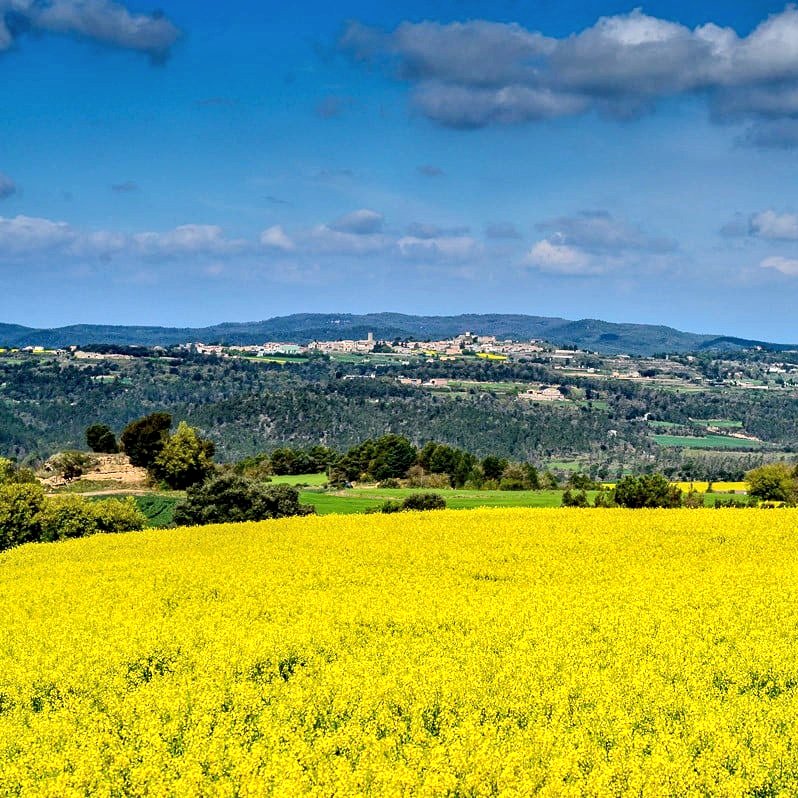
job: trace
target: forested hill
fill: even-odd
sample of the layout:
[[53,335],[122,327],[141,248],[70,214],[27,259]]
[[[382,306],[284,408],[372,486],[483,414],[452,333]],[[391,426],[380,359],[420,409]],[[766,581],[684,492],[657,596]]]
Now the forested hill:
[[360,314],[299,314],[246,323],[226,323],[204,328],[181,328],[101,325],[77,325],[48,329],[38,329],[0,323],[0,346],[33,346],[60,347],[98,343],[168,346],[189,341],[245,345],[274,340],[287,340],[301,343],[313,340],[362,339],[371,331],[377,339],[407,338],[430,339],[453,336],[466,331],[505,338],[546,340],[556,345],[572,345],[607,354],[624,353],[646,355],[663,352],[690,352],[711,349],[747,348],[758,345],[772,349],[795,348],[791,346],[717,335],[704,335],[680,331],[666,326],[614,323],[591,319],[575,321],[554,317],[502,314],[467,314],[455,316],[418,316],[390,313]]

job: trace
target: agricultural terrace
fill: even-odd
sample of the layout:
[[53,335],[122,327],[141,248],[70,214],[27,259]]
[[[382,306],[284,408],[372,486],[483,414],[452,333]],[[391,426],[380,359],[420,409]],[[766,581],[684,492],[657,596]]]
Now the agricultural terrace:
[[0,795],[116,795],[234,796],[255,795],[561,796],[566,795],[788,795],[798,780],[798,511],[663,511],[502,509],[359,517],[333,516],[126,534],[20,547],[0,556]]

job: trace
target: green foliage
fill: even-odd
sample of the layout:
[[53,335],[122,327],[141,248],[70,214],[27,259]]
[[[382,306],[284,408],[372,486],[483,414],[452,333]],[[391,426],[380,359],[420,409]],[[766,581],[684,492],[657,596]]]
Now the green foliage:
[[417,456],[417,449],[406,437],[389,433],[377,439],[374,444],[373,456],[368,466],[368,472],[374,479],[379,480],[404,477],[411,466],[415,463]]
[[173,523],[175,508],[180,500],[177,497],[156,495],[133,496],[135,503],[138,508],[146,518],[146,527],[162,528],[171,526]]
[[21,467],[8,458],[0,457],[0,485],[13,483],[18,484],[29,483],[29,484],[37,482],[34,472],[30,469]]
[[181,490],[204,481],[214,468],[213,458],[214,446],[211,441],[201,438],[196,430],[181,420],[175,433],[167,438],[150,468],[152,475],[172,489]]
[[446,508],[446,502],[444,498],[438,494],[432,493],[416,493],[406,497],[403,501],[401,506],[403,511],[416,511],[439,510]]
[[418,452],[418,462],[424,469],[432,474],[443,474],[448,475],[451,487],[462,487],[473,473],[477,465],[477,460],[472,453],[444,444],[435,442],[429,442]]
[[537,470],[533,465],[525,463],[510,463],[504,468],[499,485],[500,490],[518,491],[523,490],[535,490],[540,489],[541,485],[540,479]]
[[620,507],[635,508],[650,508],[661,507],[670,508],[682,506],[682,494],[678,487],[670,484],[666,478],[659,474],[645,474],[638,476],[626,476],[617,484],[614,493],[614,500]]
[[555,490],[559,489],[559,483],[555,475],[550,471],[546,471],[539,479],[539,489],[544,490]]
[[40,541],[53,541],[69,538],[81,537],[99,532],[127,532],[143,529],[147,521],[132,499],[113,499],[94,501],[71,494],[47,497],[39,484],[13,484],[0,485],[0,550],[25,543]]
[[508,466],[508,462],[505,458],[500,458],[494,455],[488,455],[482,462],[482,469],[485,479],[490,480],[500,481],[503,473]]
[[322,445],[318,445],[307,449],[295,449],[288,447],[284,447],[274,450],[269,458],[270,468],[270,473],[277,475],[294,475],[314,473],[325,471],[340,457],[336,451]]
[[585,508],[589,506],[588,498],[584,490],[580,490],[573,492],[569,489],[567,489],[563,492],[562,499],[562,507],[572,507]]
[[40,528],[40,540],[45,541],[54,541],[66,538],[75,538],[95,534],[98,530],[97,522],[91,503],[75,495],[61,495],[47,500],[38,515],[38,521]]
[[156,412],[132,422],[126,426],[120,437],[121,448],[128,456],[134,466],[150,469],[166,443],[172,423],[172,416],[166,412]]
[[173,521],[179,525],[193,525],[264,520],[289,516],[312,514],[313,508],[300,504],[298,491],[289,485],[272,485],[245,478],[235,474],[227,473],[212,477],[204,483],[189,488],[185,501],[177,505]]
[[574,472],[569,476],[568,483],[568,487],[583,491],[590,490],[599,490],[602,486],[588,475],[580,472]]
[[39,514],[45,503],[45,496],[43,488],[37,484],[20,484],[10,483],[0,485],[0,550],[31,541],[38,540],[40,535]]
[[91,506],[98,531],[108,533],[119,533],[142,530],[147,525],[147,518],[138,505],[137,501],[132,497],[114,498],[91,502]]
[[798,494],[798,487],[795,470],[785,463],[774,463],[751,470],[746,476],[746,480],[749,484],[749,495],[762,501],[794,502]]
[[330,479],[331,483],[354,481],[363,478],[382,480],[394,478],[403,478],[416,461],[418,453],[415,447],[406,437],[394,434],[388,434],[375,439],[368,439],[349,450],[330,470]]
[[110,454],[118,452],[118,445],[114,433],[106,424],[93,424],[86,429],[86,443],[93,452],[98,453],[108,453]]

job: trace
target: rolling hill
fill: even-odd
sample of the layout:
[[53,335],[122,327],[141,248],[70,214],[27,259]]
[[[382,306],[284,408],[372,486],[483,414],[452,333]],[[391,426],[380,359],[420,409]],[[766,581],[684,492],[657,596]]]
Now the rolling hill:
[[570,320],[562,318],[512,314],[465,314],[454,316],[419,316],[394,313],[359,314],[294,314],[255,322],[227,323],[201,328],[180,328],[149,326],[79,325],[45,329],[0,323],[0,346],[12,347],[33,346],[60,347],[101,343],[153,346],[165,346],[188,342],[218,343],[244,345],[276,340],[303,342],[344,338],[362,339],[371,331],[377,339],[407,338],[428,339],[452,336],[468,330],[479,334],[518,339],[543,339],[560,346],[570,345],[607,354],[625,353],[638,355],[746,348],[757,346],[772,349],[793,349],[792,345],[771,343],[720,335],[695,334],[660,325],[614,323],[594,319]]

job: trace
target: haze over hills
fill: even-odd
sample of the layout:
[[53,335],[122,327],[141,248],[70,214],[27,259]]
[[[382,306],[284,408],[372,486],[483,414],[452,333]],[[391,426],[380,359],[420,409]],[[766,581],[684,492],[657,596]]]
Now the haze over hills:
[[244,345],[279,340],[303,343],[314,340],[363,339],[371,331],[377,339],[391,340],[398,338],[432,339],[452,336],[467,331],[504,338],[525,339],[542,339],[561,346],[571,345],[606,354],[626,353],[639,355],[747,348],[758,346],[776,350],[793,349],[793,345],[772,343],[729,336],[691,333],[660,325],[613,323],[594,319],[570,320],[562,318],[512,314],[465,314],[454,316],[420,316],[395,313],[353,314],[314,314],[281,316],[257,322],[225,323],[202,328],[106,325],[74,325],[50,329],[32,328],[10,324],[0,324],[0,345],[8,347],[38,346],[63,347],[72,345],[105,344],[165,346],[188,342],[219,343],[231,345]]

